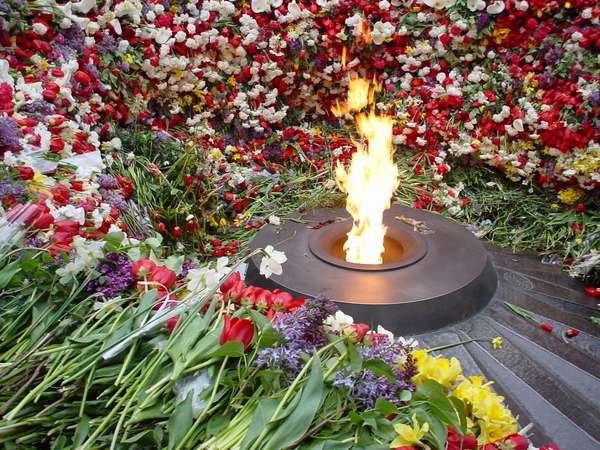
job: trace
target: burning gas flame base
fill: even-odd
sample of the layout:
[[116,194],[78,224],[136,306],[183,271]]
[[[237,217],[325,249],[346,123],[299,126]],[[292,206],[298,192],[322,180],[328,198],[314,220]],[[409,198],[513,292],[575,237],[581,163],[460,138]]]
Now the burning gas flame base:
[[[347,195],[346,208],[353,218],[353,225],[344,246],[346,262],[365,264],[383,264],[384,239],[387,228],[383,224],[383,212],[390,207],[393,194],[399,184],[398,169],[393,160],[394,149],[392,142],[394,121],[389,117],[376,114],[373,109],[368,113],[361,112],[354,117],[359,135],[368,142],[367,148],[356,141],[357,150],[346,169],[340,162],[336,168],[336,181],[339,188]],[[355,77],[349,79],[348,98],[345,105],[337,104],[331,111],[338,117],[353,111],[359,111],[365,107],[374,103],[375,92],[379,88],[376,83],[363,78]]]

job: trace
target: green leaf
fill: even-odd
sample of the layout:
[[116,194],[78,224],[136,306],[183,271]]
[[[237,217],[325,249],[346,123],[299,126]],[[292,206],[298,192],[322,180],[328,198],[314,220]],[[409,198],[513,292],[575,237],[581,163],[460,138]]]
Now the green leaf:
[[259,403],[253,416],[252,421],[240,446],[241,449],[248,449],[252,443],[261,433],[267,425],[267,423],[270,419],[275,411],[279,403],[279,401],[275,399],[262,399]]
[[106,243],[104,248],[106,252],[113,252],[119,250],[123,241],[125,237],[124,233],[120,232],[113,232],[105,235],[103,239]]
[[[427,402],[433,415],[443,423],[447,425],[452,425],[456,430],[461,429],[461,425],[459,416],[454,406],[450,401],[445,393],[443,386],[431,379],[426,381],[417,388],[414,396],[415,400]],[[463,414],[464,412],[464,405],[463,407]]]
[[135,247],[131,247],[127,252],[128,257],[133,261],[136,261],[142,258],[142,252],[140,248],[141,247],[136,246]]
[[182,255],[178,256],[176,255],[172,255],[165,259],[164,264],[166,267],[174,271],[179,274],[181,271],[182,267],[185,257]]
[[310,376],[301,391],[297,394],[300,398],[298,406],[273,432],[269,440],[263,448],[265,450],[279,450],[293,445],[295,441],[302,437],[308,430],[316,414],[319,409],[324,396],[324,384],[320,358],[316,353],[313,357]]
[[456,429],[463,435],[467,433],[467,425],[466,410],[464,402],[456,397],[448,397],[454,407],[454,408],[458,415],[459,421],[460,426]]
[[426,435],[431,445],[438,450],[444,450],[447,437],[447,428],[437,417],[422,409],[420,409],[415,412],[420,424],[427,422],[429,424],[430,428]]
[[170,418],[168,424],[169,441],[168,446],[169,450],[175,448],[182,440],[193,424],[192,405],[192,401],[193,391],[190,391],[185,400],[177,405],[174,412]]
[[347,348],[349,358],[350,362],[350,367],[353,372],[358,372],[362,370],[363,361],[355,346],[352,343],[348,343]]
[[227,356],[234,357],[240,357],[244,355],[244,347],[242,342],[238,341],[229,341],[224,344],[211,355],[213,357],[223,357]]
[[83,443],[87,436],[90,430],[89,419],[88,417],[84,415],[81,418],[76,427],[75,432],[73,438],[73,442],[74,448],[78,448]]
[[394,404],[382,398],[378,398],[376,401],[375,406],[376,410],[380,412],[382,415],[386,417],[392,414],[397,414],[400,412],[399,411]]
[[364,368],[369,370],[375,374],[379,376],[383,376],[391,382],[395,382],[396,378],[392,370],[383,360],[379,359],[372,359],[364,362]]
[[229,424],[232,418],[232,413],[224,416],[218,415],[213,416],[208,422],[207,427],[207,431],[209,435],[216,435],[220,431],[225,428],[225,426]]
[[[192,320],[185,324],[185,327],[177,337],[168,350],[168,354],[170,355],[174,362],[177,362],[185,352],[192,348],[205,330],[205,321],[203,316],[195,315]],[[186,322],[187,317],[180,317],[180,322]]]
[[5,288],[9,284],[12,279],[21,269],[18,261],[14,261],[4,266],[0,271],[0,289]]

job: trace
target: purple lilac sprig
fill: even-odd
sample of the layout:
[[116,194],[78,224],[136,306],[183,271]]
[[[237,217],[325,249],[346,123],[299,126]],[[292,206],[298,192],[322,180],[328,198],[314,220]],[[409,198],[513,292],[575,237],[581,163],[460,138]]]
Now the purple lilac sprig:
[[370,409],[374,407],[377,399],[381,398],[397,405],[401,402],[399,395],[402,390],[414,391],[415,387],[411,380],[416,374],[416,364],[411,352],[411,348],[403,344],[398,340],[380,339],[370,347],[361,347],[359,351],[363,361],[377,359],[381,360],[391,367],[395,377],[394,382],[383,376],[377,375],[370,370],[364,369],[355,373],[349,373],[343,370],[338,371],[333,382],[334,386],[342,387],[348,389],[352,397],[356,399],[362,409]]
[[134,281],[132,270],[132,264],[127,255],[119,253],[110,253],[105,256],[105,261],[99,264],[96,269],[101,275],[90,282],[87,288],[89,292],[99,293],[108,299],[114,298],[131,287]]
[[22,136],[21,132],[16,122],[12,118],[8,117],[0,117],[0,151],[7,150],[20,150],[22,147],[20,141],[20,139]]
[[285,381],[291,382],[301,370],[303,366],[302,354],[311,354],[327,343],[323,323],[327,317],[335,313],[337,308],[333,302],[323,299],[307,299],[304,305],[289,313],[278,313],[275,317],[273,328],[283,337],[281,345],[261,350],[258,355],[255,363],[258,368],[268,368],[281,371]]

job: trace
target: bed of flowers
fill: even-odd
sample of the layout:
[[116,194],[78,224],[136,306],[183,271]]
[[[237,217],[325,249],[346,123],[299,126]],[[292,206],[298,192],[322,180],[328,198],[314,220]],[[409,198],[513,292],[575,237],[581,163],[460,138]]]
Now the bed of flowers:
[[[396,118],[395,141],[402,182],[394,200],[449,215],[468,223],[477,235],[523,250],[534,250],[589,281],[588,295],[598,296],[600,157],[600,10],[594,1],[385,0],[251,1],[46,1],[0,0],[0,353],[0,440],[6,448],[281,448],[524,449],[533,447],[505,404],[482,377],[463,377],[459,362],[416,347],[416,342],[351,321],[325,299],[301,299],[244,284],[243,275],[248,241],[263,224],[282,222],[293,211],[341,203],[331,173],[336,162],[346,162],[354,152],[352,120],[336,119],[329,110],[344,93],[349,73],[374,74],[383,82],[376,106]],[[285,255],[266,247],[260,271],[268,276],[281,270]],[[371,43],[354,39],[367,26]],[[344,47],[351,50],[345,67],[341,62]]]

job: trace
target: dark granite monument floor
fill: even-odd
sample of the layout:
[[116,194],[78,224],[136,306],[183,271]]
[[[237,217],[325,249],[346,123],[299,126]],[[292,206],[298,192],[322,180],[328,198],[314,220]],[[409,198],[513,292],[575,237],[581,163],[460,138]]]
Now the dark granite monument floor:
[[[434,347],[465,340],[502,336],[504,346],[494,350],[489,342],[474,342],[443,350],[445,357],[456,356],[460,361],[466,375],[482,374],[495,381],[494,388],[504,396],[522,425],[533,423],[533,442],[538,445],[554,441],[562,450],[600,450],[600,328],[586,318],[600,313],[599,300],[583,295],[583,285],[571,278],[557,266],[543,264],[534,256],[516,254],[487,244],[498,274],[498,288],[492,301],[483,311],[470,319],[434,332],[416,336],[423,347]],[[508,302],[531,311],[538,322],[550,322],[554,328],[552,333],[546,332],[533,322],[522,318],[505,307],[504,302]],[[571,327],[578,329],[581,334],[565,342],[561,336],[562,332]]]

